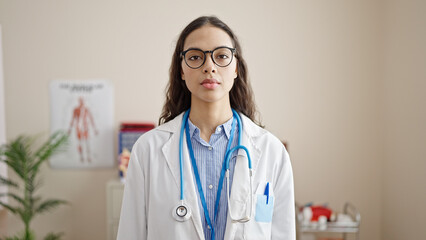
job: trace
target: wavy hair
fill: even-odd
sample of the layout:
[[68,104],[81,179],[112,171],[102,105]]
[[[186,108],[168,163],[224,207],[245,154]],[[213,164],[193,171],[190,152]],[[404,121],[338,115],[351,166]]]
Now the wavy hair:
[[182,74],[181,61],[182,63],[181,53],[183,49],[185,41],[188,35],[194,31],[204,26],[209,25],[222,29],[228,34],[231,39],[233,44],[236,49],[235,56],[237,60],[237,77],[234,81],[233,87],[230,91],[230,103],[232,108],[245,115],[261,127],[261,123],[254,118],[257,112],[251,85],[248,78],[247,68],[245,60],[243,58],[241,48],[237,38],[231,29],[223,22],[215,16],[203,16],[194,20],[184,28],[179,37],[176,46],[173,56],[169,72],[169,81],[166,87],[166,99],[159,121],[160,125],[171,120],[184,111],[190,108],[191,102],[191,93],[188,89],[185,83],[181,78]]

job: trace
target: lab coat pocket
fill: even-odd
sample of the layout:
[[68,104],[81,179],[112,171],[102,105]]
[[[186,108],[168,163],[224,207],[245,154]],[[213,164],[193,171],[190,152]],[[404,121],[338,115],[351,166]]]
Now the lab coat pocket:
[[272,220],[274,201],[274,197],[270,195],[268,200],[268,196],[264,195],[257,194],[257,199],[255,215],[255,221],[257,222],[261,222],[270,223]]
[[272,184],[267,182],[260,182],[256,190],[256,194],[254,197],[256,198],[255,217],[255,222],[270,223],[272,220],[274,204],[274,196]]
[[262,240],[271,239],[272,218],[273,214],[274,202],[274,195],[271,183],[269,183],[269,198],[267,203],[267,195],[265,195],[265,189],[268,183],[269,182],[260,182],[257,187],[256,191],[253,195],[253,210],[254,212],[252,220],[244,224],[243,237],[235,239],[256,240]]

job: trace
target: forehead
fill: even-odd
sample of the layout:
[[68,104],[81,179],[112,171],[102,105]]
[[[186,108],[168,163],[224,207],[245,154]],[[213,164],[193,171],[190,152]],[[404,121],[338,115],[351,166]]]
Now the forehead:
[[195,30],[189,34],[185,40],[184,49],[193,48],[199,48],[203,50],[210,50],[220,46],[224,46],[233,47],[232,41],[229,35],[223,30],[219,28],[212,26],[207,25]]

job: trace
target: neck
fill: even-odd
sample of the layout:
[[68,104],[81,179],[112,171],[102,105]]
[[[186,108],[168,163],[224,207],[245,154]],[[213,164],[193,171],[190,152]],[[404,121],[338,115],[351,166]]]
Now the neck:
[[189,117],[192,123],[200,129],[200,134],[201,138],[208,142],[209,142],[210,137],[214,132],[217,127],[218,126],[226,122],[231,118],[233,114],[230,105],[226,107],[213,104],[205,105],[191,104],[191,111]]

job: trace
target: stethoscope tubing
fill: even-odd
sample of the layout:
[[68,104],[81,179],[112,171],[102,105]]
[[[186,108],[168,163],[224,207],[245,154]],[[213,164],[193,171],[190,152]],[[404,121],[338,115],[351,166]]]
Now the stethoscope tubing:
[[[220,177],[216,201],[215,203],[214,220],[216,220],[218,206],[222,189],[224,175],[226,175],[227,181],[226,186],[228,205],[228,209],[232,222],[246,222],[250,220],[251,213],[252,209],[250,209],[250,215],[240,219],[235,219],[232,217],[229,199],[229,162],[233,152],[239,149],[243,149],[246,153],[248,160],[248,165],[250,173],[250,184],[251,206],[253,201],[252,197],[252,170],[251,159],[247,148],[241,145],[242,137],[242,124],[241,119],[237,112],[232,108],[233,116],[237,119],[233,121],[231,131],[230,137],[225,155]],[[211,227],[212,239],[214,239],[214,229],[208,213],[205,199],[200,180],[190,139],[188,122],[190,109],[188,109],[183,116],[180,133],[179,146],[179,155],[180,177],[180,194],[181,206],[185,207],[184,204],[184,195],[183,150],[183,139],[186,131],[186,141],[195,177],[197,181],[197,186],[207,223]],[[230,147],[234,137],[236,121],[238,124],[238,144],[230,150]],[[182,218],[186,216],[177,215]],[[178,213],[176,209],[176,214]]]
[[187,110],[184,115],[183,118],[182,125],[180,133],[179,150],[179,156],[180,162],[179,160],[180,168],[180,200],[183,201],[184,199],[184,186],[183,181],[184,183],[183,176],[183,160],[182,162],[183,156],[183,140],[184,132],[185,128],[184,123],[187,122],[189,115],[190,111],[188,110]]

